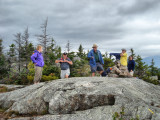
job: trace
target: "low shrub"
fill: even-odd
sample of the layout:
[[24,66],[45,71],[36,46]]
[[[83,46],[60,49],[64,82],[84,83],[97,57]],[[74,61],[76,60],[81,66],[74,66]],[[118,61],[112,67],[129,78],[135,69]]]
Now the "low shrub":
[[8,88],[5,86],[0,86],[0,93],[7,92],[8,92]]

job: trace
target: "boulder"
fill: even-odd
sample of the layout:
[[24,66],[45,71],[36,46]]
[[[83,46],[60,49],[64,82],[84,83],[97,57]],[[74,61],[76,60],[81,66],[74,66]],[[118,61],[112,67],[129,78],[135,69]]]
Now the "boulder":
[[[128,78],[126,77],[131,78],[132,77],[129,72],[127,67],[122,65],[121,65],[119,60],[116,60],[115,62],[115,66],[113,66],[111,71],[108,76],[111,77],[125,77]],[[115,76],[115,74],[116,74],[116,75]]]
[[[136,118],[137,114],[140,119],[147,120],[158,120],[160,111],[160,87],[146,82],[142,80],[133,78],[123,78],[101,77],[80,77],[78,78],[74,78],[55,80],[50,82],[31,85],[26,87],[9,92],[0,94],[0,107],[6,109],[6,113],[14,111],[20,115],[27,115],[29,117],[15,118],[15,120],[27,120],[31,119],[36,120],[46,120],[50,119],[55,120],[106,120],[113,120],[113,114],[116,112],[120,113],[122,108],[125,108],[124,114],[124,118],[127,119]],[[28,115],[30,115],[35,115],[32,117]],[[42,115],[40,116],[34,116],[36,115]],[[152,109],[153,113],[150,111]],[[12,117],[11,120],[14,120]]]

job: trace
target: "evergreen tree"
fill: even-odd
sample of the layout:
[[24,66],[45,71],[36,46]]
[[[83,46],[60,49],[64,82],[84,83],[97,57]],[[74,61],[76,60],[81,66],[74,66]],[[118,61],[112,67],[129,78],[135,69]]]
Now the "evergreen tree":
[[4,40],[0,39],[0,79],[4,77],[3,76],[7,73],[7,70],[6,59],[3,53],[3,44],[2,46],[3,41]]
[[9,67],[8,65],[9,72],[12,64],[13,63],[16,61],[16,55],[15,44],[11,44],[9,47],[9,50],[7,54],[8,56],[8,63]]
[[60,58],[62,53],[61,51],[61,47],[59,47],[61,46],[57,47],[56,52],[57,58]]
[[81,58],[84,57],[84,52],[83,51],[84,49],[80,43],[80,46],[79,46],[77,55]]
[[158,68],[156,67],[155,66],[154,58],[153,60],[152,58],[151,65],[149,66],[150,70],[151,76],[156,76],[158,73]]
[[53,61],[57,60],[56,59],[56,49],[55,44],[56,44],[54,39],[52,37],[51,42],[51,43],[47,48],[48,54],[47,55],[49,59],[49,60],[45,62],[51,65],[55,64],[54,63]]
[[145,74],[145,73],[148,69],[148,66],[146,65],[145,64],[142,60],[143,60],[139,54],[136,58],[135,62],[136,62],[135,70],[137,74],[138,77],[142,78]]
[[25,66],[27,70],[27,66],[30,60],[30,55],[29,42],[29,38],[28,27],[27,27],[24,32],[23,37],[22,35],[23,45],[23,56],[24,54],[23,58],[24,56]]
[[0,57],[3,53],[3,48],[2,43],[3,41],[0,37]]
[[30,57],[33,53],[34,49],[35,49],[32,43],[29,43],[28,48],[28,55],[29,57],[28,58],[30,62]]
[[130,50],[131,55],[133,58],[134,60],[136,57],[136,56],[134,52],[134,49],[132,47]]

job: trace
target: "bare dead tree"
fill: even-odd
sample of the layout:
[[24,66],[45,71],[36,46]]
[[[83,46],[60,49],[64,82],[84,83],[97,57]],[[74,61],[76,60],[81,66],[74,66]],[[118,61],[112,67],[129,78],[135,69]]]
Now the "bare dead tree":
[[27,67],[30,56],[30,52],[29,47],[28,47],[30,42],[29,41],[29,37],[28,26],[25,30],[23,35],[22,38],[24,45],[24,52],[25,66],[27,70]]
[[71,49],[70,41],[68,39],[67,45],[66,43],[66,48],[68,53],[68,55]]
[[20,73],[21,70],[21,62],[22,50],[21,52],[22,48],[22,40],[21,33],[18,33],[13,36],[15,36],[15,40],[14,40],[16,44],[16,49],[18,61],[18,69]]
[[41,24],[42,34],[38,35],[37,34],[38,39],[43,47],[44,58],[46,61],[47,57],[47,49],[48,43],[49,43],[51,38],[49,36],[47,33],[48,17],[42,25]]

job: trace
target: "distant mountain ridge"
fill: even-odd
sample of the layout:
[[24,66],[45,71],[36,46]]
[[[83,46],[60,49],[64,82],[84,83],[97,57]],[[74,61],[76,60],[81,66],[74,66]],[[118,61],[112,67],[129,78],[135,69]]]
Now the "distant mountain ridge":
[[160,68],[160,55],[158,56],[152,56],[144,58],[143,61],[144,62],[149,65],[151,65],[152,58],[153,60],[154,58],[155,66],[159,68]]

